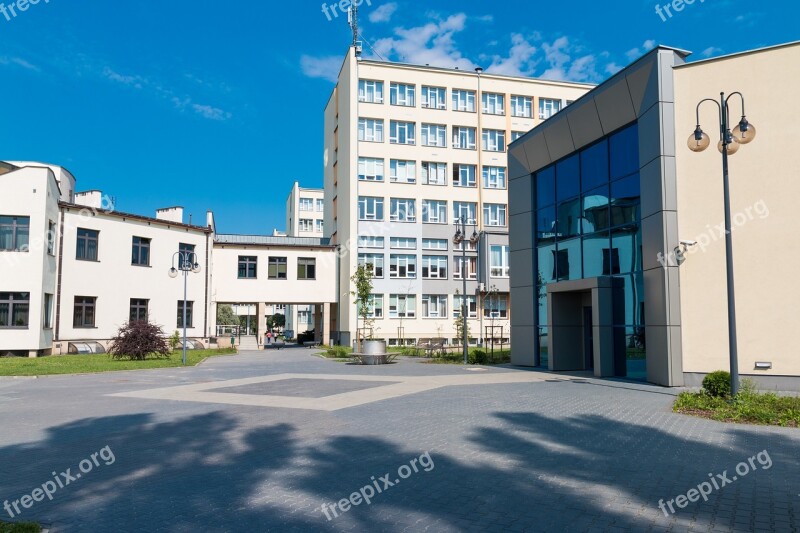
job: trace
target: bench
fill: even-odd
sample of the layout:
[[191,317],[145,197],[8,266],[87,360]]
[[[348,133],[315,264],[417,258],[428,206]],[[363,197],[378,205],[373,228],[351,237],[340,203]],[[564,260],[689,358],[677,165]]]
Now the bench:
[[274,349],[279,350],[285,347],[287,343],[283,342],[272,342],[274,343],[269,343],[264,345],[264,350],[269,350]]
[[424,351],[426,357],[430,357],[436,353],[444,353],[445,339],[439,338],[430,338],[428,339],[420,339],[418,343],[415,346],[416,355],[419,356],[420,352]]
[[319,341],[307,341],[303,343],[303,347],[312,348],[319,347],[322,343]]

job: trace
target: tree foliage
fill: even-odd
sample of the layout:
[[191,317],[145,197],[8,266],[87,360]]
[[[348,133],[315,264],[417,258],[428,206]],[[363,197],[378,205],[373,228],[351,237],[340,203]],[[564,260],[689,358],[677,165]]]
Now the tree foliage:
[[149,357],[168,358],[172,352],[162,327],[143,320],[139,321],[128,322],[119,329],[109,348],[109,353],[113,359],[125,359],[142,361]]
[[272,315],[267,318],[267,325],[270,330],[284,328],[286,323],[286,318],[284,314],[277,313]]
[[370,307],[373,284],[374,273],[371,263],[364,265],[359,265],[356,269],[354,275],[350,278],[355,286],[355,290],[350,293],[355,298],[358,308],[358,316],[362,319],[363,325],[363,331],[371,329],[372,320],[370,319],[371,311]]
[[221,304],[217,306],[217,324],[230,326],[239,324],[239,320],[237,316],[234,312],[232,306],[227,304]]

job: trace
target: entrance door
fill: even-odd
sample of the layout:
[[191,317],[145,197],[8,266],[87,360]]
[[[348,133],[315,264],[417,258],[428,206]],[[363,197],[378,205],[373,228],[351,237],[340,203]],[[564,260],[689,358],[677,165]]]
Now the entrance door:
[[594,370],[594,359],[593,326],[592,322],[593,318],[593,310],[591,306],[583,308],[583,329],[584,351],[585,362],[584,366],[586,370]]

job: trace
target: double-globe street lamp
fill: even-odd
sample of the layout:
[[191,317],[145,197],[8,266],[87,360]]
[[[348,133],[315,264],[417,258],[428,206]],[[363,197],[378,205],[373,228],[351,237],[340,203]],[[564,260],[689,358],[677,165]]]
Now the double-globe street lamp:
[[[466,235],[467,220],[464,215],[456,220],[456,232],[453,239],[454,246],[462,245],[462,253],[461,272],[463,285],[461,317],[463,322],[462,326],[464,365],[468,364],[468,314],[467,291],[467,258],[466,253],[467,249],[465,241]],[[470,224],[473,228],[472,236],[468,239],[470,244],[477,245],[480,238],[476,230],[476,224]]]
[[[756,137],[756,128],[746,119],[744,96],[739,92],[735,92],[727,96],[722,91],[719,102],[715,99],[707,98],[700,101],[696,107],[697,125],[695,130],[688,140],[688,148],[694,152],[701,152],[708,148],[711,142],[709,135],[704,132],[700,125],[699,110],[701,105],[706,102],[714,102],[719,107],[720,131],[720,140],[717,147],[722,154],[726,255],[728,312],[729,353],[730,359],[731,393],[734,397],[738,394],[739,386],[734,279],[734,270],[732,250],[730,195],[728,157],[736,153],[742,145],[750,143]],[[729,100],[735,95],[739,95],[742,105],[742,117],[737,126],[731,131]]]
[[[183,337],[182,364],[186,366],[187,352],[187,294],[188,276],[189,272],[198,273],[201,271],[201,267],[194,252],[182,251],[173,253],[172,266],[169,271],[169,277],[175,279],[178,275],[179,271],[183,273],[184,279],[184,291],[182,315]],[[176,256],[178,259],[176,269]]]

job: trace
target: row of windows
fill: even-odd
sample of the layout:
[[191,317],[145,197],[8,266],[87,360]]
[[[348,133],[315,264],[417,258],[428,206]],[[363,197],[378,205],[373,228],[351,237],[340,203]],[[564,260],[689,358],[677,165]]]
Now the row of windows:
[[[18,216],[0,215],[0,251],[27,251],[30,246],[30,217],[22,216]],[[49,255],[55,255],[56,229],[56,225],[54,221],[49,221],[48,228],[48,232],[46,236],[47,250]]]
[[299,197],[299,211],[311,211],[324,212],[324,200],[305,197]]
[[322,219],[306,219],[300,218],[298,221],[299,232],[313,232],[322,233],[324,228],[324,223]]
[[[388,278],[393,279],[416,279],[420,266],[422,279],[448,279],[448,271],[449,257],[445,255],[422,255],[420,263],[416,254],[389,254],[389,261]],[[499,278],[508,278],[510,274],[508,246],[490,246],[490,277]],[[477,279],[477,257],[466,257],[466,268],[464,268],[465,262],[463,257],[455,256],[452,258],[453,270],[453,279],[463,280],[463,271],[466,270],[467,279]],[[375,278],[384,278],[386,274],[385,269],[385,255],[381,253],[358,253],[358,264],[364,266],[370,266]]]
[[[444,186],[448,185],[447,163],[422,161],[420,165],[414,160],[389,159],[389,181],[395,183],[416,184],[420,173],[422,184]],[[381,158],[360,157],[358,161],[358,176],[360,181],[367,181],[384,182],[386,177],[385,160]],[[452,185],[458,187],[477,187],[477,165],[454,163],[450,174]],[[484,189],[507,189],[507,178],[506,167],[492,166],[482,166],[482,183]]]
[[[385,246],[385,237],[381,236],[358,236],[358,246],[361,248],[368,248],[383,249]],[[390,237],[390,247],[393,249],[417,249],[417,239],[405,237]],[[422,250],[440,250],[447,251],[449,243],[447,239],[422,238]],[[453,249],[461,252],[466,244],[466,251],[477,251],[477,245],[472,243],[468,240],[464,240],[461,244]]]
[[[389,86],[389,103],[396,106],[417,107],[417,85],[391,82]],[[422,85],[419,92],[420,107],[427,109],[447,110],[447,88],[441,87]],[[361,79],[359,83],[358,96],[360,102],[381,104],[385,102],[383,81]],[[476,91],[464,89],[451,89],[450,103],[452,111],[476,112]],[[482,114],[502,116],[506,114],[506,95],[501,93],[481,92]],[[533,118],[533,98],[528,96],[509,95],[510,116],[524,118]],[[539,119],[547,119],[562,109],[562,99],[539,98]],[[567,100],[566,106],[573,102]]]
[[[267,264],[267,279],[274,280],[287,280],[288,266],[288,261],[287,257],[269,257]],[[238,256],[238,279],[258,279],[258,257],[254,256]],[[316,279],[316,258],[297,258],[297,280],[312,280]]]
[[[389,120],[389,143],[394,144],[417,145],[417,122]],[[359,118],[358,129],[358,141],[385,143],[385,124],[383,119],[369,118]],[[421,123],[420,128],[420,146],[436,147],[447,148],[447,125],[441,124]],[[464,126],[451,126],[451,146],[456,149],[471,150],[477,150],[477,128]],[[483,151],[502,152],[506,151],[506,130],[482,129],[481,134],[481,146]],[[515,141],[526,132],[512,131],[510,137],[510,142]]]
[[[416,199],[402,198],[390,198],[389,207],[389,221],[403,223],[417,223]],[[360,196],[358,202],[358,215],[360,221],[385,221],[385,199],[381,197]],[[422,200],[422,222],[433,224],[447,224],[448,202],[444,200]],[[507,204],[483,203],[483,221],[485,226],[502,227],[507,225]],[[466,224],[476,224],[477,208],[477,202],[453,202],[452,221],[466,220]]]
[[[389,294],[387,299],[384,294],[371,294],[368,305],[368,318],[379,319],[387,317],[391,319],[414,318],[441,319],[461,317],[464,304],[466,304],[468,318],[478,318],[477,300],[475,296],[466,296],[466,302],[462,295],[454,295],[450,306],[450,295],[444,294],[424,294],[420,296],[412,294]],[[507,319],[510,315],[507,295],[495,295],[483,299],[483,314],[485,318]],[[448,309],[452,310],[450,315]]]

